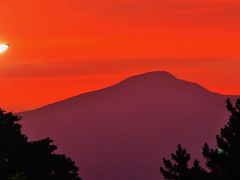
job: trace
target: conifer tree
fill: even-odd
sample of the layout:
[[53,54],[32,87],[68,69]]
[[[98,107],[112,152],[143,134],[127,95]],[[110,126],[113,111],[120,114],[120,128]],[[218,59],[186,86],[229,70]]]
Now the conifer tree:
[[234,107],[228,98],[227,103],[227,109],[231,114],[228,123],[221,129],[220,134],[216,136],[217,146],[216,148],[210,148],[207,143],[204,144],[203,151],[203,155],[206,160],[206,164],[209,169],[207,173],[199,164],[199,163],[196,159],[192,168],[188,168],[188,163],[190,159],[190,155],[179,145],[175,156],[172,153],[172,158],[176,163],[172,165],[171,161],[164,159],[164,164],[167,169],[160,169],[165,178],[170,180],[188,180],[192,179],[197,180],[236,180],[240,179],[240,98],[236,103]]
[[207,160],[207,165],[211,171],[212,176],[213,178],[211,179],[228,180],[235,180],[240,179],[240,100],[237,100],[235,107],[231,104],[230,100],[228,98],[227,103],[227,108],[231,114],[231,115],[227,124],[224,128],[221,129],[220,134],[216,136],[217,144],[217,148],[213,149],[214,148],[209,148],[208,144],[205,144],[203,148],[203,154],[204,156]]
[[174,163],[171,162],[171,161],[164,158],[163,161],[166,168],[164,168],[160,167],[160,170],[163,175],[165,179],[170,180],[204,180],[205,176],[206,178],[206,173],[204,169],[200,167],[199,162],[200,161],[195,160],[193,166],[194,167],[189,168],[190,154],[179,144],[177,147],[176,153],[174,155],[172,152],[171,156]]

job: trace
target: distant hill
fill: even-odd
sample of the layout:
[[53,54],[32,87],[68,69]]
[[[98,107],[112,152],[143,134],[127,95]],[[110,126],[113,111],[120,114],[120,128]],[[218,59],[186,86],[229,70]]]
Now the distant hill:
[[[195,83],[185,81],[178,79],[169,73],[160,71],[158,72],[151,72],[131,77],[113,86],[96,91],[83,94],[30,111],[21,113],[24,132],[33,139],[41,138],[50,136],[58,146],[61,152],[70,156],[76,161],[80,168],[80,175],[86,180],[161,180],[162,177],[159,171],[159,167],[162,163],[162,158],[168,156],[170,152],[174,152],[178,143],[185,145],[191,153],[193,157],[199,157],[201,153],[201,148],[205,141],[215,144],[215,135],[219,132],[219,128],[224,125],[228,118],[228,113],[225,107],[225,101],[227,96],[211,92]],[[233,99],[238,98],[235,95]]]

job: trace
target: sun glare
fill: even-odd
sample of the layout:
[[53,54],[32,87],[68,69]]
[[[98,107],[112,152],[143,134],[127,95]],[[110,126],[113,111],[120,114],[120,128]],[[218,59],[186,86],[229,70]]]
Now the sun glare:
[[0,44],[0,53],[4,53],[9,47],[9,45],[7,44]]

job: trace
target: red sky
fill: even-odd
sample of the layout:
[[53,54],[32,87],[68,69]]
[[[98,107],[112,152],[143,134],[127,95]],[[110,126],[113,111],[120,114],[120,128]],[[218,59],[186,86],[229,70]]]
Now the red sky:
[[0,2],[0,41],[11,43],[11,48],[4,54],[0,55],[0,78],[1,88],[0,101],[1,107],[11,111],[18,111],[30,109],[88,91],[104,87],[112,84],[131,75],[154,70],[163,70],[171,72],[180,78],[196,82],[211,90],[226,94],[240,94],[240,0],[234,0],[121,0],[117,1],[107,0],[43,0],[39,1],[27,0],[9,0]]

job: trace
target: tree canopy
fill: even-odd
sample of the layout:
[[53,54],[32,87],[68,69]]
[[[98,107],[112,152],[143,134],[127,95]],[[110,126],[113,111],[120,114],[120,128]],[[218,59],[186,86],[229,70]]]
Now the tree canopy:
[[178,146],[175,155],[173,152],[171,155],[172,159],[174,162],[173,164],[171,161],[164,158],[163,161],[166,168],[160,167],[160,170],[163,175],[164,175],[165,179],[172,180],[198,180],[206,178],[207,174],[207,172],[202,168],[201,167],[198,160],[195,160],[193,163],[192,167],[189,167],[190,155],[187,151],[186,149],[182,148],[183,147],[179,144]]
[[0,109],[0,179],[5,180],[71,180],[80,180],[78,173],[78,167],[76,167],[74,162],[68,157],[63,154],[56,154],[55,151],[58,147],[53,144],[53,141],[49,138],[39,140],[35,141],[29,141],[27,137],[21,132],[21,125],[18,123],[21,118],[17,116],[12,114],[11,112],[7,113]]
[[236,101],[236,103],[234,107],[228,98],[227,103],[227,109],[231,114],[229,120],[225,126],[220,130],[220,134],[216,136],[217,147],[211,149],[207,143],[204,144],[202,151],[203,156],[206,161],[207,171],[199,165],[199,161],[195,160],[193,167],[189,167],[190,156],[184,148],[179,144],[175,154],[172,154],[172,158],[175,162],[175,164],[170,161],[172,160],[163,159],[164,164],[165,168],[161,167],[160,170],[164,177],[169,180],[186,180],[190,179],[199,180],[231,180],[240,179],[240,131],[240,99]]

